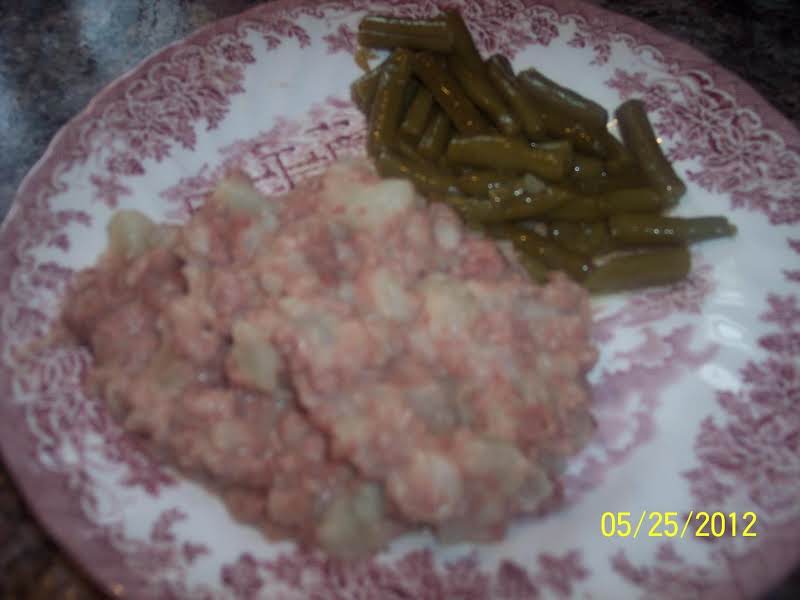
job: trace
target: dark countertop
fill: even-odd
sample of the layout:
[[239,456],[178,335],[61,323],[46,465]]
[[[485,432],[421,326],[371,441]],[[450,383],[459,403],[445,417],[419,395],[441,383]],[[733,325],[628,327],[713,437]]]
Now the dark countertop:
[[[33,166],[59,128],[83,108],[101,88],[159,48],[216,19],[239,12],[259,2],[247,0],[0,0],[0,215],[5,215],[23,175]],[[597,4],[634,17],[699,49],[752,84],[767,100],[800,126],[800,1],[788,0],[590,0]],[[95,594],[30,517],[0,465],[0,598],[96,598]],[[800,599],[800,569],[782,586],[768,597],[772,600]]]

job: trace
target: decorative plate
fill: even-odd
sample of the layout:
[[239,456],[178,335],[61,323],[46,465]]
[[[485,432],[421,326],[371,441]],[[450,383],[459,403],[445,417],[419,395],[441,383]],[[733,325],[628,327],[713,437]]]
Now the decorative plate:
[[[247,170],[264,192],[283,192],[339,157],[363,153],[364,120],[349,100],[348,84],[358,73],[353,57],[356,23],[367,10],[414,16],[433,15],[445,1],[291,0],[272,2],[213,25],[160,52],[105,89],[61,131],[24,182],[0,233],[0,442],[5,459],[39,519],[110,594],[134,598],[266,598],[459,599],[600,598],[756,598],[800,561],[800,268],[800,134],[748,86],[695,51],[632,20],[571,0],[488,0],[463,3],[463,11],[483,53],[504,52],[518,68],[531,65],[613,109],[623,98],[644,97],[667,152],[688,184],[682,215],[727,213],[740,229],[738,238],[698,245],[692,277],[679,285],[596,301],[595,335],[602,357],[591,375],[598,432],[565,476],[565,503],[543,519],[520,519],[500,544],[441,548],[424,535],[402,538],[374,560],[344,564],[267,539],[233,520],[216,497],[146,458],[110,418],[98,399],[84,397],[79,383],[91,357],[68,347],[42,345],[73,271],[93,263],[105,244],[105,224],[115,208],[138,208],[154,218],[179,221],[195,210],[219,173],[234,165]],[[674,512],[684,531],[676,536],[650,512]],[[703,526],[699,511],[727,514],[727,531],[719,538],[720,518]],[[624,510],[635,527],[646,510],[640,533],[624,535]],[[754,537],[743,537],[747,511],[755,514]],[[737,514],[739,530],[731,536],[732,513]]]

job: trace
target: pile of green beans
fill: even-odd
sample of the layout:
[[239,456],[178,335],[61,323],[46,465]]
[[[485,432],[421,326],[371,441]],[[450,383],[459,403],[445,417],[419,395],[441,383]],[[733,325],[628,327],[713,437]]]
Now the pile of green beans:
[[524,267],[535,281],[545,281],[549,271],[563,271],[595,294],[677,282],[691,270],[688,244],[736,234],[736,228],[723,217],[680,218],[665,215],[687,191],[665,155],[641,100],[627,100],[614,112],[622,137],[621,142],[607,130],[609,116],[605,107],[553,81],[532,67],[516,74],[508,58],[498,55],[483,59],[460,13],[450,9],[435,18],[415,20],[385,16],[366,16],[359,25],[358,40],[362,47],[390,50],[388,58],[351,84],[352,99],[368,119],[367,149],[382,177],[407,177],[427,199],[448,204],[473,228],[513,244]]

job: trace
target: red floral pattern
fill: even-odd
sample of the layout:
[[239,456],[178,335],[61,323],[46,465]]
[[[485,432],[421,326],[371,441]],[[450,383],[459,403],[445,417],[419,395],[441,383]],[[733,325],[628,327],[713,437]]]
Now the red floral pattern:
[[574,502],[584,493],[601,484],[611,469],[622,465],[640,447],[650,441],[657,431],[655,412],[663,402],[667,385],[689,370],[698,370],[715,357],[718,347],[711,343],[699,349],[692,349],[696,335],[693,325],[682,325],[664,333],[656,333],[651,324],[671,317],[699,315],[706,299],[715,289],[711,266],[700,262],[687,279],[673,286],[648,290],[629,295],[625,302],[615,310],[594,319],[593,336],[599,347],[612,345],[615,338],[633,329],[642,339],[633,349],[605,354],[606,367],[602,368],[593,386],[594,415],[597,422],[597,433],[589,450],[576,459],[564,480],[564,501]]
[[[90,180],[95,189],[94,194],[94,198],[104,204],[109,208],[112,209],[117,207],[121,196],[131,194],[131,189],[120,182],[119,178],[115,174],[109,177],[105,177],[96,174],[90,176]],[[110,158],[109,162],[114,162],[114,158]]]
[[721,503],[734,494],[744,492],[764,517],[774,520],[795,516],[796,500],[800,495],[800,411],[797,406],[800,395],[800,369],[797,362],[800,333],[800,312],[795,295],[779,296],[771,293],[767,298],[769,308],[760,318],[766,323],[774,324],[777,328],[774,332],[759,338],[759,345],[767,351],[767,357],[760,361],[748,361],[740,371],[744,387],[737,391],[724,390],[717,393],[717,400],[726,417],[721,424],[717,418],[707,417],[703,422],[696,443],[697,453],[702,465],[687,473],[693,495],[700,501]]
[[233,170],[243,171],[252,179],[259,190],[268,195],[282,194],[295,187],[298,182],[320,173],[335,160],[364,155],[365,124],[363,116],[350,102],[330,96],[322,103],[313,106],[305,122],[280,119],[270,130],[220,149],[223,160],[214,170],[205,164],[196,174],[183,178],[175,185],[161,192],[162,196],[171,207],[168,214],[174,219],[182,219],[199,207],[222,175]]
[[591,48],[595,57],[590,61],[591,65],[601,66],[607,64],[611,57],[615,44],[621,44],[634,52],[636,48],[636,39],[627,33],[618,32],[613,22],[613,17],[605,14],[599,14],[588,17],[575,17],[575,23],[576,29],[572,37],[568,42],[569,46],[580,49]]
[[[797,536],[800,529],[800,517],[782,523],[782,527],[759,527],[758,534],[763,540],[760,545],[744,543],[737,547],[731,542],[731,538],[721,538],[709,545],[709,559],[705,565],[699,565],[696,558],[691,561],[681,557],[675,545],[669,542],[660,545],[656,556],[658,561],[650,565],[636,565],[623,550],[615,553],[610,561],[613,570],[627,582],[642,592],[639,597],[643,600],[671,600],[675,598],[690,600],[735,600],[762,597],[765,591],[764,581],[777,579],[794,566],[797,546]],[[686,539],[678,544],[686,544]]]
[[[777,329],[758,338],[757,343],[768,355],[760,360],[749,360],[740,370],[742,388],[716,391],[716,398],[724,417],[707,416],[700,425],[695,443],[698,465],[684,473],[697,506],[720,508],[746,497],[746,506],[757,510],[762,527],[761,537],[779,532],[796,540],[798,535],[796,498],[800,496],[800,372],[797,361],[800,350],[800,312],[795,295],[770,294],[766,297],[769,308],[760,318],[766,324],[773,324]],[[729,195],[731,207],[763,213],[773,225],[800,223],[800,157],[781,136],[766,128],[758,114],[738,104],[734,96],[720,89],[709,74],[672,65],[661,57],[664,67],[662,74],[617,70],[608,84],[624,97],[643,97],[654,114],[657,131],[670,141],[669,154],[674,161],[696,161],[700,168],[687,170],[689,180],[709,191]],[[736,548],[734,538],[718,539],[710,556],[715,574],[729,569],[730,577],[711,576],[711,568],[692,567],[677,561],[665,561],[655,567],[634,567],[622,551],[613,558],[612,567],[625,578],[645,592],[645,597],[747,597],[758,590],[742,583],[738,565],[757,561],[763,564],[780,555],[780,544],[766,544],[763,549],[744,552]],[[800,270],[783,270],[786,281],[800,283]],[[789,247],[800,254],[800,243],[789,239]]]
[[[0,347],[3,351],[0,382],[9,401],[1,407],[5,423],[27,423],[24,431],[1,424],[6,455],[28,491],[60,485],[71,491],[61,501],[59,519],[44,515],[57,534],[109,582],[121,582],[149,598],[227,598],[231,596],[329,597],[328,588],[339,589],[339,596],[390,597],[534,598],[541,595],[574,596],[592,576],[577,549],[554,555],[533,548],[521,563],[501,558],[496,567],[486,568],[476,554],[440,565],[431,551],[417,550],[385,560],[347,566],[299,552],[286,552],[270,559],[247,553],[219,568],[218,586],[189,585],[190,574],[220,562],[212,549],[178,530],[187,516],[173,508],[161,511],[143,536],[130,533],[115,494],[100,493],[99,485],[165,498],[176,485],[170,474],[136,450],[99,405],[80,394],[79,379],[89,357],[60,347],[43,348],[30,345],[45,336],[71,271],[48,259],[69,247],[68,227],[91,224],[89,212],[53,209],[50,201],[68,190],[65,175],[78,165],[85,169],[92,199],[112,207],[127,201],[136,181],[156,163],[195,146],[205,132],[223,123],[235,95],[242,93],[245,70],[257,57],[250,33],[260,35],[269,51],[289,42],[303,48],[312,45],[310,19],[322,24],[319,41],[335,52],[352,50],[353,11],[381,9],[413,16],[430,15],[449,2],[390,0],[378,4],[360,0],[320,3],[302,0],[293,4],[270,3],[164,51],[102,94],[60,137],[42,165],[26,183],[0,237]],[[670,43],[616,32],[617,18],[566,0],[549,6],[521,0],[467,4],[463,11],[483,53],[502,52],[512,56],[524,45],[549,46],[565,24],[575,29],[573,47],[592,47],[599,65],[626,48],[647,61],[647,70],[617,71],[609,84],[625,96],[644,96],[657,115],[657,125],[676,161],[694,161],[688,179],[707,190],[729,196],[733,206],[761,212],[774,224],[797,223],[798,159],[787,128],[759,105],[759,114],[739,102],[759,103],[750,92],[734,96],[725,74],[700,72],[682,49],[669,54]],[[764,354],[741,367],[741,389],[718,391],[719,415],[699,426],[696,468],[685,474],[694,498],[731,504],[743,495],[764,513],[764,536],[744,550],[721,542],[709,546],[709,566],[688,568],[677,547],[660,549],[657,563],[634,564],[622,551],[611,564],[617,574],[649,597],[707,595],[726,590],[749,596],[796,561],[800,519],[788,500],[797,492],[797,411],[789,401],[797,396],[797,295],[777,291],[769,296],[763,322],[772,329],[757,340]],[[663,399],[647,392],[710,360],[718,348],[696,343],[697,317],[716,284],[707,264],[677,287],[628,296],[623,307],[599,318],[597,340],[613,345],[616,331],[637,332],[638,347],[610,351],[597,383],[599,435],[590,453],[566,479],[566,500],[601,482],[609,468],[618,468],[657,432],[653,412]],[[271,130],[223,149],[221,165],[210,164],[162,194],[174,218],[183,218],[203,201],[203,186],[210,186],[223,168],[244,167],[266,192],[280,192],[363,144],[363,122],[349,103],[331,98],[302,120],[278,120]],[[766,563],[749,588],[736,577]],[[785,271],[787,283],[800,280],[798,270]],[[800,252],[800,240],[787,240],[794,252]],[[11,442],[26,450],[8,453]],[[115,557],[99,566],[93,558]]]
[[[800,269],[793,269],[791,270],[784,270],[783,272],[787,280],[794,283],[800,283]],[[787,241],[791,249],[796,253],[800,254],[800,239],[789,239]]]
[[607,361],[612,364],[626,364],[630,366],[603,369],[593,388],[593,414],[597,422],[597,431],[590,448],[576,459],[564,479],[565,499],[571,501],[602,483],[612,468],[621,466],[637,449],[651,440],[658,430],[654,413],[663,403],[667,386],[688,371],[698,369],[713,359],[717,351],[715,344],[709,344],[698,350],[693,350],[694,326],[687,325],[676,329],[665,335],[658,334],[649,326],[641,330],[643,341],[630,351],[614,353]]
[[615,331],[622,327],[640,327],[675,314],[700,315],[706,299],[715,289],[712,267],[695,257],[692,271],[687,278],[671,286],[650,289],[632,295],[624,305],[610,314],[602,316],[595,320],[593,334],[598,343],[609,341]]
[[[513,59],[521,48],[532,45],[548,46],[559,34],[559,16],[554,9],[522,0],[513,0],[485,2],[463,2],[424,0],[412,3],[394,0],[385,0],[381,2],[372,2],[368,0],[352,0],[344,4],[348,12],[366,12],[416,18],[433,16],[444,9],[456,7],[460,10],[472,33],[479,51],[486,56],[496,53],[501,53]],[[352,53],[355,49],[353,28],[341,24],[336,32],[325,37],[329,53],[344,51]]]
[[124,552],[130,565],[144,572],[170,574],[171,578],[154,579],[143,584],[142,588],[134,591],[142,597],[175,600],[183,599],[212,600],[220,597],[206,585],[190,585],[186,580],[188,568],[198,557],[210,554],[210,548],[204,544],[184,544],[182,548],[176,545],[177,536],[173,528],[187,519],[187,515],[181,510],[173,506],[160,512],[145,539],[132,539],[125,534],[120,525],[112,526],[103,531],[109,545]]
[[660,76],[617,69],[607,84],[618,91],[623,98],[640,97],[645,99],[658,133],[671,141],[668,154],[675,161],[696,160],[702,168],[687,170],[687,178],[710,192],[728,194],[732,209],[742,208],[765,214],[773,225],[800,223],[800,155],[786,144],[781,136],[764,127],[760,117],[749,108],[740,106],[734,97],[720,89],[709,74],[694,70],[678,71],[671,69]]
[[355,30],[346,24],[340,24],[334,33],[328,34],[323,38],[327,45],[329,54],[334,54],[338,52],[346,52],[351,54],[355,53],[357,46],[357,35]]
[[[627,557],[624,551],[617,552],[612,559],[612,567],[623,577],[646,592],[646,598],[677,598],[688,600],[706,598],[717,582],[712,571],[705,567],[688,564],[679,556],[671,545],[663,545],[659,550],[660,562],[651,567],[635,566]],[[676,573],[680,573],[680,577],[676,577]]]
[[[286,600],[313,598],[380,600],[435,600],[454,598],[469,600],[533,600],[545,592],[551,597],[570,598],[576,584],[590,575],[583,565],[580,551],[571,551],[562,555],[540,554],[537,570],[528,570],[508,560],[502,562],[494,575],[484,572],[475,553],[439,566],[431,550],[412,551],[393,562],[379,561],[340,562],[316,553],[297,552],[281,555],[278,559],[259,561],[248,553],[242,554],[236,562],[222,567],[222,581],[236,600],[252,600],[268,589]],[[269,588],[265,587],[265,578],[269,578]]]
[[120,181],[119,175],[140,176],[145,173],[145,163],[149,160],[160,162],[170,156],[173,145],[192,150],[197,142],[196,126],[202,121],[209,131],[217,128],[228,112],[232,96],[243,92],[244,66],[255,62],[254,49],[245,39],[249,31],[257,31],[263,38],[269,50],[276,49],[284,40],[295,40],[301,48],[311,45],[311,36],[295,20],[301,15],[322,17],[320,8],[299,5],[285,11],[285,16],[273,19],[242,20],[239,27],[230,32],[220,35],[203,46],[184,44],[179,46],[150,67],[145,75],[131,82],[122,97],[104,106],[97,119],[85,124],[80,134],[79,148],[68,164],[82,163],[92,158],[99,170],[89,177],[95,188],[95,199],[112,209],[117,206],[121,197],[131,193],[131,189]]
[[[772,538],[759,548],[738,549],[735,538],[718,538],[710,555],[716,568],[724,567],[729,576],[712,575],[710,570],[686,565],[680,557],[653,567],[635,567],[622,551],[615,556],[611,565],[626,579],[647,593],[645,597],[747,597],[761,591],[742,576],[741,566],[786,564],[790,568],[792,559],[786,560],[784,541],[800,535],[800,517],[796,498],[800,497],[800,391],[800,311],[796,294],[767,294],[768,309],[759,318],[774,329],[756,340],[766,354],[762,360],[749,360],[740,370],[742,388],[734,390],[719,390],[716,395],[723,417],[709,416],[702,420],[694,445],[699,464],[684,474],[696,504],[721,510],[743,504],[758,514],[759,536]],[[624,95],[641,94],[660,112],[664,135],[677,138],[672,157],[679,159],[701,158],[703,171],[690,173],[690,178],[709,190],[730,193],[732,208],[745,207],[765,213],[774,225],[796,223],[800,218],[800,207],[795,196],[800,190],[800,160],[795,152],[789,150],[782,139],[765,130],[755,113],[738,108],[732,98],[717,90],[707,91],[714,84],[709,77],[696,73],[687,85],[659,81],[649,84],[643,72],[631,76],[619,70],[610,84]],[[800,284],[800,271],[783,270],[786,281]],[[667,86],[676,84],[684,104],[670,96]],[[788,238],[789,247],[800,255],[800,241]],[[689,142],[685,137],[691,130],[695,137]],[[770,187],[759,180],[773,182]]]

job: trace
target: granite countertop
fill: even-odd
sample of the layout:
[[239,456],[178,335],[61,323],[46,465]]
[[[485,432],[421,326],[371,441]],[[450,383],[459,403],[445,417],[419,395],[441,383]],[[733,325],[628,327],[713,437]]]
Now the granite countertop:
[[[0,216],[5,215],[22,178],[42,154],[53,135],[105,85],[157,49],[218,18],[234,14],[258,3],[254,0],[3,0],[0,4]],[[699,49],[752,84],[762,95],[800,127],[800,1],[786,0],[590,0],[597,4],[634,17]],[[0,598],[95,598],[99,597],[28,514],[5,470],[0,465]],[[768,597],[772,600],[800,599],[800,569]]]

